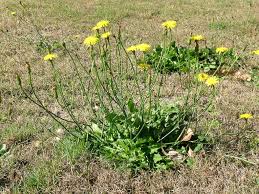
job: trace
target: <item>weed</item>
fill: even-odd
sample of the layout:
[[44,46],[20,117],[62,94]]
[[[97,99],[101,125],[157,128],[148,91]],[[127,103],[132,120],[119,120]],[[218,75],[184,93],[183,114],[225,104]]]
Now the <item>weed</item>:
[[50,41],[43,40],[39,41],[36,45],[36,50],[41,53],[52,52],[56,52],[62,50],[62,43],[61,43],[57,41],[52,42],[54,43],[50,43]]
[[[66,43],[62,44],[64,53],[70,58],[76,75],[85,105],[92,113],[92,117],[90,117],[90,123],[83,123],[74,115],[74,108],[77,104],[68,84],[63,82],[60,70],[56,63],[58,56],[47,42],[48,53],[43,59],[52,66],[56,102],[68,113],[70,119],[64,118],[50,111],[43,103],[36,91],[33,82],[31,65],[27,63],[30,94],[24,87],[20,76],[17,75],[18,83],[25,96],[35,104],[43,109],[69,133],[75,137],[85,138],[91,149],[120,165],[125,166],[135,171],[142,169],[155,169],[162,170],[170,168],[174,165],[169,153],[171,150],[186,149],[190,148],[197,152],[201,150],[203,146],[203,139],[199,136],[195,139],[192,138],[194,132],[190,129],[186,130],[192,121],[197,119],[198,102],[200,97],[200,91],[203,86],[195,79],[191,79],[187,89],[188,93],[185,97],[182,105],[175,104],[168,106],[162,106],[159,102],[162,87],[165,77],[157,72],[150,69],[149,61],[146,59],[146,55],[151,49],[151,45],[144,43],[131,46],[126,49],[120,29],[118,34],[111,37],[111,32],[109,32],[109,21],[103,20],[95,25],[92,29],[97,34],[86,37],[83,43],[89,52],[91,68],[87,70],[87,67],[77,53],[73,53],[68,47]],[[176,21],[168,21],[162,24],[166,33],[164,42],[165,44],[167,39],[171,39],[171,30],[176,27]],[[207,76],[207,79],[202,80],[215,92],[215,85],[219,82],[216,77]],[[162,64],[166,65],[165,58],[167,60],[170,49],[162,50],[159,56],[162,60]],[[135,94],[129,95],[129,88],[136,87]],[[188,62],[197,67],[197,61],[193,61],[189,58]],[[124,82],[129,75],[133,78],[132,82]],[[166,67],[155,66],[165,73]],[[196,88],[195,94],[189,94],[192,87]],[[98,112],[93,105],[98,104]],[[198,45],[195,38],[196,45],[195,50],[196,53]],[[159,61],[155,61],[152,65],[159,64]],[[90,88],[94,88],[93,92],[89,93]],[[202,110],[206,112],[207,106]],[[157,91],[155,95],[153,91]],[[211,103],[211,99],[207,102]]]
[[[169,46],[164,48],[159,45],[155,48],[153,52],[146,55],[146,59],[149,63],[153,65],[158,63],[158,60],[162,66],[163,64],[162,70],[166,72],[177,72],[184,73],[198,69],[205,72],[211,72],[212,74],[224,72],[228,72],[232,71],[240,66],[239,62],[241,61],[241,57],[236,54],[232,48],[223,53],[219,53],[216,48],[200,48],[198,51],[193,48],[177,46],[176,42],[172,42]],[[161,59],[161,54],[166,51],[163,50],[167,51],[165,56]],[[162,69],[158,66],[158,70]]]

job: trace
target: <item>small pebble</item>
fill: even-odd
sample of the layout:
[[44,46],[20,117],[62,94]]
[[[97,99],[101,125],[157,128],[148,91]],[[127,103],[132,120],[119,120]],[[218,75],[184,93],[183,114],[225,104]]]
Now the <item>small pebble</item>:
[[61,128],[60,128],[56,130],[57,134],[60,135],[64,135],[64,130]]
[[34,147],[40,147],[41,142],[39,141],[35,141],[34,145],[36,146]]
[[59,137],[55,137],[54,140],[58,142],[62,139]]

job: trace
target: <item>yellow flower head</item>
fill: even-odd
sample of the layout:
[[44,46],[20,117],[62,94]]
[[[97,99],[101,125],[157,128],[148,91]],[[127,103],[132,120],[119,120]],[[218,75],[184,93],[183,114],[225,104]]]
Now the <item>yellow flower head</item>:
[[58,55],[53,53],[50,53],[45,56],[44,57],[44,61],[51,61],[56,58],[58,57]]
[[177,23],[177,22],[173,20],[169,20],[167,21],[162,23],[162,26],[167,29],[172,29],[176,27]]
[[96,26],[107,27],[108,26],[110,22],[107,20],[103,20],[99,21],[96,25]]
[[17,14],[15,13],[17,12],[13,11],[12,10],[11,15],[15,16]]
[[205,82],[209,77],[209,75],[205,73],[199,73],[197,76],[198,81],[203,82]]
[[99,38],[95,36],[90,36],[86,38],[85,39],[83,43],[83,44],[88,46],[92,46],[98,43],[99,42]]
[[96,25],[96,26],[93,27],[92,30],[99,30],[100,29],[108,26],[110,22],[107,20],[103,20],[99,21]]
[[138,68],[140,68],[142,70],[149,70],[151,67],[151,65],[144,63],[140,64],[139,63]]
[[222,53],[227,52],[229,49],[225,47],[219,47],[217,48],[216,49],[216,53],[220,53],[218,54]]
[[110,37],[111,36],[111,32],[106,32],[102,34],[101,37],[102,39],[106,39]]
[[214,86],[219,83],[219,81],[217,77],[215,76],[209,76],[206,81],[205,84],[209,86]]
[[127,52],[133,52],[137,51],[146,52],[150,50],[151,49],[151,45],[144,43],[140,44],[131,46],[126,49]]
[[241,114],[240,117],[240,119],[249,119],[253,118],[253,115],[249,113],[244,113],[246,114]]
[[196,41],[206,40],[205,39],[202,35],[195,35],[191,37],[191,40]]
[[259,50],[254,50],[256,51],[252,51],[252,54],[257,55],[259,55]]
[[140,44],[136,45],[137,50],[144,52],[146,52],[150,50],[151,49],[151,45],[144,43],[142,44]]
[[129,47],[125,50],[128,52],[133,52],[137,51],[137,47],[134,45]]

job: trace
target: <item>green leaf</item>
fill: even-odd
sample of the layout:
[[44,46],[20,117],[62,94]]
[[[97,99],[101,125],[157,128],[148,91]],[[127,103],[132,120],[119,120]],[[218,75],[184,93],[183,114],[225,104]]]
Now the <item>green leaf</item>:
[[214,65],[209,65],[209,68],[212,69],[216,69],[216,66]]
[[150,154],[152,154],[156,153],[159,149],[159,147],[152,147],[150,150]]
[[163,159],[161,155],[159,154],[155,154],[153,158],[154,162],[155,163],[156,163],[162,160]]
[[189,158],[185,161],[187,162],[187,166],[192,167],[194,165],[195,161],[193,158]]
[[164,170],[168,169],[169,165],[163,164],[156,164],[156,169],[160,170]]
[[194,150],[194,152],[198,152],[202,150],[203,148],[203,144],[197,144],[197,145]]
[[95,132],[97,134],[102,134],[102,131],[97,124],[93,123],[92,124],[92,128],[93,132]]
[[209,72],[210,70],[210,68],[209,67],[205,67],[204,70],[204,72]]
[[128,102],[128,107],[130,112],[133,113],[137,111],[137,108],[136,110],[135,105],[132,99],[129,99]]

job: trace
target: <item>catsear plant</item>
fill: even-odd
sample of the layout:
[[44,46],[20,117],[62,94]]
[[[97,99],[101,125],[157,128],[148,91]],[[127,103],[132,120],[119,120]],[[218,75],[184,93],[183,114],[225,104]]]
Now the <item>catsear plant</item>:
[[[151,51],[151,45],[143,43],[126,48],[120,29],[116,35],[111,33],[109,27],[109,21],[101,20],[93,28],[94,33],[83,40],[85,50],[83,56],[76,52],[79,48],[73,50],[66,43],[62,44],[62,58],[51,49],[48,43],[43,42],[48,51],[43,59],[51,67],[55,100],[61,110],[66,112],[65,116],[51,111],[38,93],[33,81],[33,72],[28,62],[28,79],[29,87],[24,87],[24,81],[17,75],[18,83],[25,96],[34,103],[43,109],[71,135],[85,139],[87,143],[86,149],[90,149],[95,153],[114,162],[115,166],[127,167],[133,170],[148,169],[169,169],[177,162],[186,160],[185,155],[188,149],[200,150],[206,138],[202,138],[189,128],[191,122],[198,122],[197,111],[201,110],[206,111],[207,105],[203,103],[203,110],[198,106],[202,93],[203,84],[200,84],[199,80],[205,81],[211,91],[218,82],[215,77],[203,76],[198,79],[193,79],[193,74],[189,74],[189,79],[185,89],[185,95],[181,96],[176,100],[164,105],[160,101],[166,75],[153,70],[152,66],[163,72],[170,70],[171,59],[178,61],[179,69],[186,72],[186,63],[194,65],[200,65],[196,59],[197,52],[177,47],[175,43],[166,46],[166,39],[171,40],[172,30],[176,25],[176,21],[168,21],[163,24],[165,35],[164,48],[170,49],[155,48],[156,53],[146,54]],[[63,56],[69,61],[73,71],[69,72],[74,76],[67,79],[59,65]],[[84,114],[79,115],[78,108],[88,112],[86,119]],[[178,161],[173,157],[179,153]],[[89,54],[85,61],[85,53]],[[212,100],[207,100],[210,104]]]
[[[232,72],[241,66],[242,62],[242,57],[235,53],[234,49],[229,49],[224,47],[214,48],[207,47],[203,48],[196,47],[194,48],[190,47],[178,46],[175,41],[174,41],[165,47],[161,45],[156,46],[152,52],[146,54],[146,61],[153,66],[159,61],[160,61],[158,68],[156,65],[156,69],[160,71],[162,70],[167,73],[174,72],[185,73],[191,71],[195,69],[213,74],[222,74]],[[161,57],[162,53],[166,53],[162,59]]]

